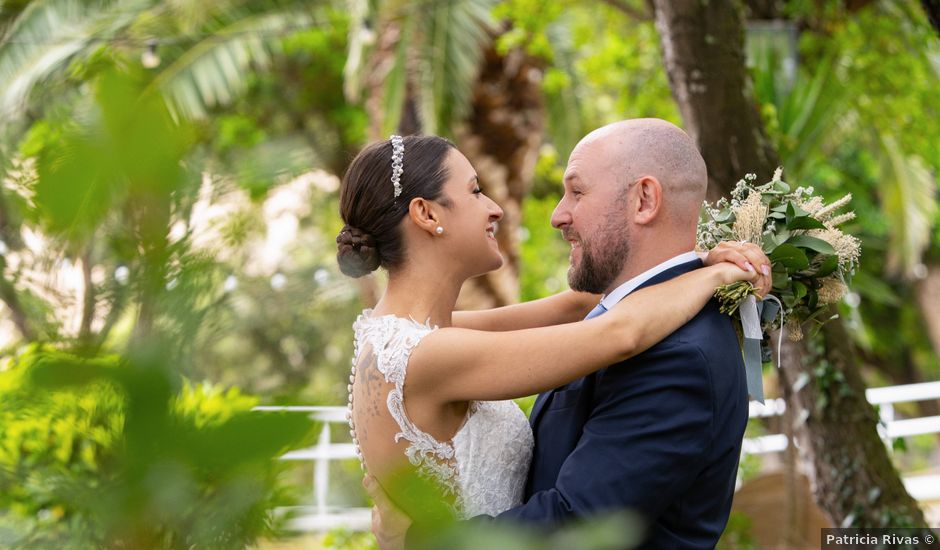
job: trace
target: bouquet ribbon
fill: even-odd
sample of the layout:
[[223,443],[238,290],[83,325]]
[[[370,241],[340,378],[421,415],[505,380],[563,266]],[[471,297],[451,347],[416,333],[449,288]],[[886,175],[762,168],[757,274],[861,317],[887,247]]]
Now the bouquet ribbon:
[[[764,301],[758,303],[755,296],[749,295],[741,304],[739,309],[743,336],[743,351],[748,394],[753,399],[764,405],[764,398],[762,378],[762,368],[764,361],[764,344],[762,324],[770,321],[776,316],[778,311],[781,313],[781,332],[783,325],[782,317],[783,309],[779,299],[771,295],[766,296]],[[780,366],[780,347],[778,342],[778,352],[777,365]]]

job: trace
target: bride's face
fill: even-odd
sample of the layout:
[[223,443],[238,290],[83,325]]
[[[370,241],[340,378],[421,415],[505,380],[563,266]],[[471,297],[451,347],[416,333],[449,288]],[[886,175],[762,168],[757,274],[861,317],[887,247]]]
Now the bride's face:
[[482,193],[476,172],[464,155],[455,149],[451,149],[445,162],[448,169],[449,179],[444,185],[444,194],[450,201],[452,205],[446,212],[441,224],[445,231],[442,236],[448,242],[450,256],[452,260],[465,264],[471,277],[498,269],[503,263],[496,237],[497,223],[503,216],[503,211],[495,202]]

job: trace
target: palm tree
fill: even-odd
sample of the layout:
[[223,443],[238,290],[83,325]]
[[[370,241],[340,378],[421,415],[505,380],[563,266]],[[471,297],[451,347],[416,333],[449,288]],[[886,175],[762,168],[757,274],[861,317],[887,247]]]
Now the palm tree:
[[[549,112],[540,84],[547,63],[517,47],[504,52],[498,45],[501,36],[512,28],[494,21],[490,14],[495,0],[455,0],[447,2],[388,2],[379,7],[363,2],[354,3],[354,16],[347,69],[347,93],[352,101],[362,97],[370,118],[369,140],[385,139],[390,132],[439,134],[452,138],[479,172],[483,190],[503,207],[505,214],[497,236],[506,259],[504,268],[468,282],[457,305],[463,308],[495,307],[519,300],[519,240],[522,204],[529,191]],[[374,283],[367,283],[363,301],[375,300],[376,293]],[[559,108],[559,113],[570,116],[570,112]]]
[[[0,180],[23,176],[14,149],[33,121],[43,117],[43,107],[49,104],[63,105],[83,118],[90,107],[90,95],[82,91],[83,77],[69,76],[99,67],[102,59],[109,59],[150,82],[143,95],[160,95],[177,121],[205,118],[210,109],[231,103],[244,88],[251,71],[268,66],[284,35],[321,23],[316,18],[329,5],[286,0],[278,3],[224,0],[163,3],[152,0],[116,0],[109,2],[84,2],[77,0],[36,0],[25,4],[21,11],[0,13],[0,159]],[[85,277],[81,334],[88,339],[98,291],[90,278],[95,232],[57,244],[60,253],[81,263]],[[46,323],[29,303],[38,302],[12,280],[0,277],[0,299],[7,306],[18,329],[27,341],[35,338]],[[21,247],[18,221],[25,217],[30,206],[0,187],[0,239],[5,249],[16,251]],[[125,302],[118,293],[108,293],[112,306],[99,338],[103,338],[117,319]],[[187,201],[194,200],[194,192],[174,194],[175,211],[188,212]],[[147,71],[132,67],[143,51],[151,57]],[[163,228],[168,227],[170,207],[163,209]],[[130,202],[118,211],[132,212],[136,209]],[[149,316],[143,311],[141,327],[146,327]]]

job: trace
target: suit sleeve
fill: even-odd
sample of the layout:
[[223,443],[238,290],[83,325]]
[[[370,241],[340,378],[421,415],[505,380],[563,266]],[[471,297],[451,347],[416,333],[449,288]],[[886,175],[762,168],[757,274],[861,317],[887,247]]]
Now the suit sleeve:
[[659,346],[640,356],[602,371],[595,390],[594,407],[576,447],[563,464],[554,487],[534,494],[522,505],[502,513],[499,519],[551,525],[577,517],[627,508],[635,509],[652,520],[660,516],[667,506],[689,487],[699,472],[712,440],[715,399],[713,386],[705,357],[700,349],[693,345],[678,343],[663,349]]

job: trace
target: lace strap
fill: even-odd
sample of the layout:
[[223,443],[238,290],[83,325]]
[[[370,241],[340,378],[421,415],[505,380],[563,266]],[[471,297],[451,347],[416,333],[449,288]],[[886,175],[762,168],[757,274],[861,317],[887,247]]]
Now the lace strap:
[[[427,323],[422,324],[410,319],[405,319],[390,315],[376,318],[370,318],[368,309],[355,325],[356,337],[364,343],[370,344],[379,370],[387,382],[394,385],[387,395],[387,408],[401,430],[394,437],[396,443],[404,440],[408,442],[405,453],[409,461],[422,474],[441,484],[452,494],[457,495],[457,472],[454,465],[455,451],[451,442],[439,442],[434,437],[419,429],[408,417],[404,409],[403,389],[411,353],[423,337],[437,329]],[[360,344],[357,349],[365,347]]]

